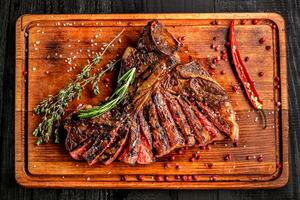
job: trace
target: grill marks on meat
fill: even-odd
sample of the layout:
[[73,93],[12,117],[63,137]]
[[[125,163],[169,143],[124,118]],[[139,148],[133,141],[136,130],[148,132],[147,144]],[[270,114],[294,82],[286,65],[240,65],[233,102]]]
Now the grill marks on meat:
[[156,156],[156,157],[160,157],[170,152],[171,150],[167,134],[161,125],[159,119],[157,112],[157,110],[154,104],[152,104],[150,105],[149,114],[150,122],[151,126],[151,130],[153,137],[153,146],[155,150]]
[[98,161],[100,161],[106,165],[107,165],[114,161],[118,156],[121,152],[124,145],[128,137],[129,129],[128,127],[121,127],[119,133],[114,140],[103,153],[99,158]]
[[194,134],[191,128],[188,124],[188,122],[184,113],[180,105],[176,99],[172,95],[167,92],[166,91],[164,95],[167,101],[168,107],[171,113],[174,120],[179,128],[185,139],[186,143],[187,146],[191,146],[195,145],[196,142]]
[[65,145],[71,156],[76,160],[84,159],[91,165],[100,162],[107,165],[117,159],[131,165],[152,163],[157,158],[165,155],[177,148],[185,146],[204,146],[216,140],[222,140],[227,136],[234,140],[238,140],[238,126],[235,119],[235,115],[226,92],[216,81],[212,79],[208,72],[195,61],[186,64],[182,64],[177,53],[179,42],[157,21],[151,21],[146,25],[136,48],[128,47],[125,51],[122,59],[119,77],[132,67],[137,68],[135,82],[130,87],[127,95],[123,102],[110,111],[99,117],[92,119],[77,119],[76,111],[66,119],[64,127],[68,134]]
[[156,107],[159,119],[159,120],[167,135],[171,149],[171,150],[181,147],[185,145],[185,140],[181,132],[177,130],[177,128],[172,116],[164,99],[163,98],[162,94],[159,92],[158,92],[153,95],[153,101]]
[[172,56],[179,48],[179,43],[172,34],[165,29],[157,20],[153,20],[155,21],[150,21],[145,27],[141,37],[138,43],[137,47],[140,51],[145,52],[149,52],[156,51],[160,53],[168,56]]

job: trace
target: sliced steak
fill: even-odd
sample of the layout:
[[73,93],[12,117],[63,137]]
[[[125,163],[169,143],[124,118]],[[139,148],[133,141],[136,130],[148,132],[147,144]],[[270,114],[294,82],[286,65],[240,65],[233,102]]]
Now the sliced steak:
[[166,92],[165,91],[164,95],[167,101],[168,107],[171,113],[174,120],[185,138],[186,144],[187,146],[191,146],[195,145],[196,142],[194,134],[190,126],[189,125],[185,115],[180,105],[176,99],[170,93]]
[[176,125],[171,114],[167,105],[161,93],[159,92],[153,94],[153,101],[156,107],[157,112],[159,117],[159,119],[167,135],[171,149],[172,150],[176,148],[183,147],[185,144],[185,140],[181,132],[179,131],[178,130]]
[[181,55],[178,51],[180,44],[166,28],[165,29],[159,21],[155,20],[148,23],[145,27],[136,47],[128,47],[123,54],[118,78],[131,68],[136,68],[136,77],[134,83],[129,87],[125,99],[110,111],[101,116],[91,119],[78,119],[77,110],[66,119],[64,125],[67,135],[65,145],[71,156],[76,160],[84,159],[91,165],[100,162],[107,165],[117,159],[130,165],[141,164],[148,164],[178,148],[185,146],[204,146],[216,140],[222,140],[228,136],[235,142],[238,138],[239,129],[235,119],[235,114],[226,91],[217,83],[201,65],[194,61],[183,63],[180,58],[184,61],[187,55]]

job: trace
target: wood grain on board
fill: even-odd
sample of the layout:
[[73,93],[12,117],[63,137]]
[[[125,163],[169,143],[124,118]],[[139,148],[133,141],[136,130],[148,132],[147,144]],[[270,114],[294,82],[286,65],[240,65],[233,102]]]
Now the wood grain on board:
[[[16,28],[16,101],[15,121],[16,178],[21,185],[32,187],[120,188],[201,188],[205,189],[218,188],[273,188],[285,185],[288,179],[288,111],[285,31],[284,22],[280,15],[271,13],[251,13],[241,14],[141,14],[87,15],[26,15],[19,18]],[[106,166],[100,164],[90,167],[84,162],[73,161],[62,145],[58,145],[51,142],[37,147],[32,132],[41,119],[33,113],[33,109],[39,102],[50,94],[54,94],[70,80],[93,55],[101,50],[102,43],[110,41],[117,33],[126,28],[121,38],[121,42],[117,42],[98,67],[99,69],[111,59],[121,55],[127,46],[135,45],[144,25],[151,19],[159,19],[175,37],[185,36],[184,46],[181,53],[187,53],[197,60],[209,59],[219,56],[220,53],[211,49],[211,44],[219,45],[223,48],[228,32],[229,23],[233,18],[237,23],[242,19],[247,19],[247,23],[243,25],[236,25],[236,35],[242,56],[251,58],[245,64],[255,81],[257,89],[264,101],[264,108],[267,115],[268,128],[263,130],[260,115],[251,108],[241,89],[234,93],[231,87],[239,84],[229,62],[221,61],[214,70],[214,77],[227,91],[239,119],[240,133],[240,139],[238,147],[234,147],[232,143],[228,141],[218,142],[208,150],[200,150],[202,158],[195,162],[188,162],[192,154],[200,148],[192,148],[185,150],[183,155],[176,155],[176,160],[172,161],[169,169],[164,169],[164,163],[169,162],[168,155],[149,165],[140,165],[132,167],[119,162]],[[80,103],[96,104],[112,93],[116,72],[108,75],[113,81],[107,84],[100,83],[101,95],[94,97],[89,89],[85,91],[81,100],[72,102],[67,109],[69,113]],[[174,175],[197,175],[199,179],[186,182],[175,180]],[[171,179],[167,182],[157,182],[153,179],[155,175],[168,175]],[[274,76],[280,76],[280,89],[274,89]],[[145,175],[145,182],[139,182],[136,178],[137,175]],[[128,176],[128,182],[120,182],[120,175]],[[225,154],[232,154],[232,160],[224,161]],[[258,42],[261,37],[268,39],[263,45]],[[251,24],[251,19],[258,19],[259,23],[255,25]],[[218,19],[219,25],[211,25],[212,21]],[[216,176],[216,181],[210,181],[210,176]],[[282,103],[279,109],[275,106],[278,101]],[[183,167],[179,170],[175,168],[176,163]],[[264,157],[261,163],[256,159],[260,156]],[[265,72],[263,77],[258,76],[258,72]],[[267,45],[272,46],[270,51],[265,50]],[[274,24],[278,27],[272,30]],[[23,76],[25,70],[28,76]],[[226,74],[221,75],[222,69]],[[250,155],[250,159],[245,158]]]

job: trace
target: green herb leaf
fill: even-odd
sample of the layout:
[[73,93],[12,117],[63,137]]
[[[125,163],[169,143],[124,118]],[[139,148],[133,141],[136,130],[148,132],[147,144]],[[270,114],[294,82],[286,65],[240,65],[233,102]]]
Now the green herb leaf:
[[[80,110],[79,113],[79,118],[93,118],[101,115],[115,107],[118,104],[123,100],[127,92],[130,85],[134,82],[135,76],[136,68],[132,68],[126,72],[118,81],[119,85],[122,85],[118,87],[110,98],[110,100],[102,105],[86,110]],[[123,84],[123,85],[120,84],[124,83]]]

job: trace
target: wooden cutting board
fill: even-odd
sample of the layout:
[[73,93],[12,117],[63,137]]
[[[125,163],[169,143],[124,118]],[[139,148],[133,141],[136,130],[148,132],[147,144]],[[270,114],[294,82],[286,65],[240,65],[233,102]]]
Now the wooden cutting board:
[[[219,188],[235,189],[270,188],[280,187],[286,184],[288,180],[288,115],[287,82],[286,45],[284,20],[280,15],[272,13],[237,13],[231,14],[218,13],[214,14],[117,14],[109,15],[26,15],[19,18],[16,25],[16,96],[15,123],[16,179],[18,183],[26,187],[55,188],[150,188],[214,189]],[[175,152],[171,154],[176,156],[175,161],[169,161],[169,156],[162,157],[155,164],[131,166],[118,162],[105,166],[100,164],[90,167],[84,162],[78,162],[71,159],[63,144],[50,143],[37,146],[32,133],[41,119],[33,113],[33,109],[39,102],[50,94],[55,95],[60,88],[70,81],[86,62],[99,52],[103,43],[109,41],[124,28],[126,28],[119,42],[117,42],[98,67],[102,68],[107,61],[122,54],[126,46],[135,46],[140,33],[147,22],[152,19],[158,19],[177,37],[185,36],[183,49],[196,60],[211,59],[217,57],[220,53],[211,48],[211,44],[218,45],[223,49],[230,21],[234,19],[238,22],[245,18],[246,25],[236,25],[235,31],[242,57],[250,57],[245,64],[256,83],[257,88],[264,102],[268,127],[263,130],[260,115],[251,108],[242,90],[233,91],[231,87],[239,85],[230,63],[221,60],[214,70],[214,77],[227,91],[239,119],[240,133],[240,144],[236,147],[229,141],[218,142],[207,149],[191,148],[179,155]],[[112,78],[113,82],[106,83],[100,82],[100,88],[101,94],[97,97],[93,96],[90,88],[84,92],[81,100],[72,102],[68,108],[68,112],[74,110],[79,103],[87,103],[95,105],[112,93],[116,73],[112,73],[107,76]],[[201,151],[201,159],[191,163],[189,160],[196,151]],[[185,175],[193,179],[186,181],[175,179],[175,175]],[[155,181],[155,175],[167,176],[169,181]],[[274,76],[280,77],[279,89],[275,89]],[[145,181],[136,180],[138,175],[144,175]],[[261,37],[266,37],[266,42],[260,45],[259,41]],[[226,154],[230,154],[232,158],[227,161],[223,160]],[[119,181],[122,175],[126,175],[127,181]],[[253,19],[259,20],[256,25],[251,24]],[[169,163],[169,168],[164,168],[164,163]],[[265,73],[262,77],[258,75],[259,71]],[[180,165],[181,169],[176,169],[176,164]],[[271,50],[266,50],[266,46],[270,46]],[[281,102],[281,106],[277,107],[277,102]],[[216,19],[218,24],[213,24]],[[226,72],[222,76],[221,71]]]

